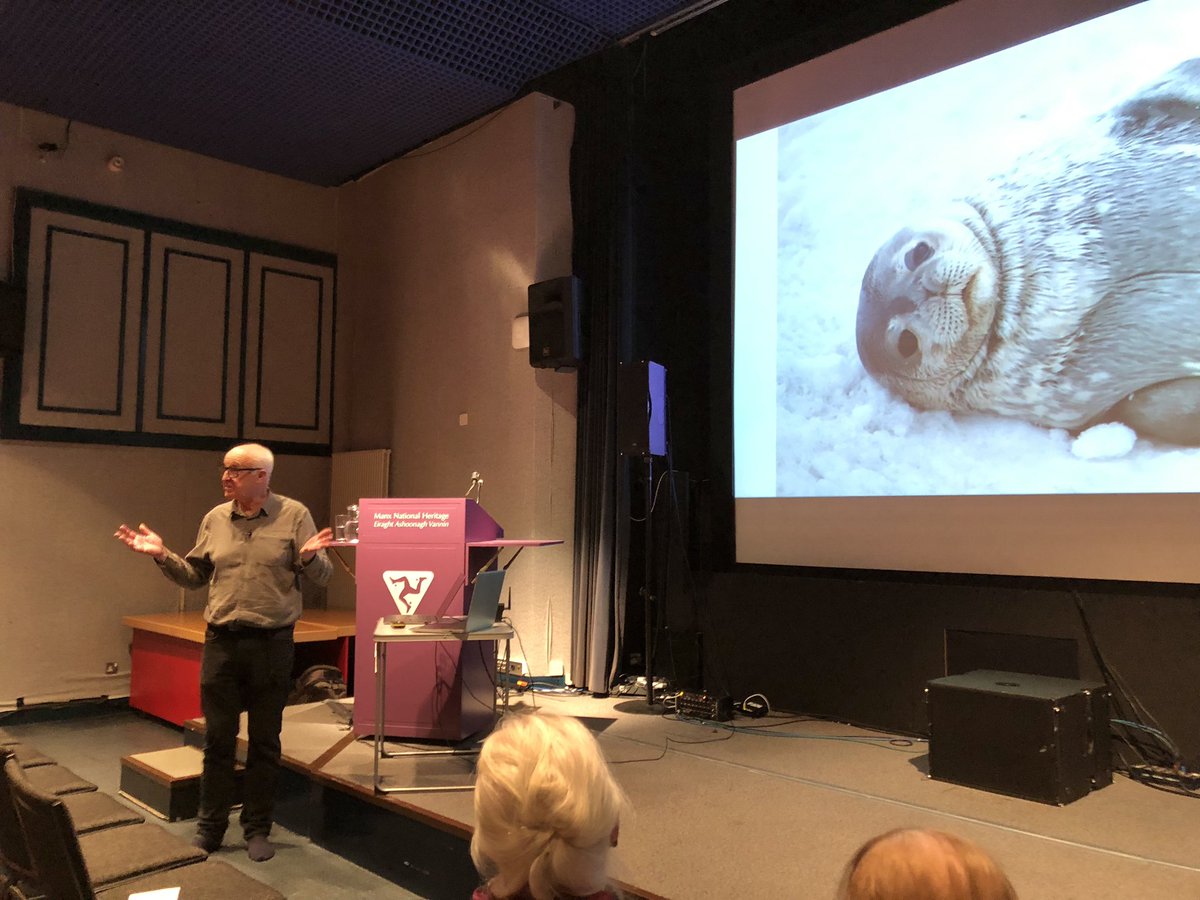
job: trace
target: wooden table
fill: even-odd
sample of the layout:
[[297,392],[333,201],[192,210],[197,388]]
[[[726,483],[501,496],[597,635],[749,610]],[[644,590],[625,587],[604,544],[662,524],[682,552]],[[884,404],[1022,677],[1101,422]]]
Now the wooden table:
[[[200,664],[206,626],[200,611],[123,616],[121,622],[132,629],[129,706],[178,725],[201,715],[199,692]],[[297,644],[330,643],[329,662],[338,666],[346,678],[350,678],[355,621],[354,610],[305,610],[295,626],[294,639]]]

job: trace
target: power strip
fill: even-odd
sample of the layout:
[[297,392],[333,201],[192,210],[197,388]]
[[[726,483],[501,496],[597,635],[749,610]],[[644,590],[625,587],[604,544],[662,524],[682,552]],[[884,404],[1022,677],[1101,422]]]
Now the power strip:
[[497,658],[497,668],[498,672],[516,677],[524,676],[524,663],[519,660],[507,660],[507,669],[505,669],[506,663],[502,658]]
[[681,716],[720,722],[730,721],[733,717],[733,705],[732,700],[729,696],[713,697],[706,692],[696,692],[683,690],[674,694],[676,714]]
[[1131,779],[1145,783],[1155,785],[1180,788],[1189,791],[1200,791],[1200,773],[1183,772],[1167,767],[1136,764],[1129,767],[1129,775]]

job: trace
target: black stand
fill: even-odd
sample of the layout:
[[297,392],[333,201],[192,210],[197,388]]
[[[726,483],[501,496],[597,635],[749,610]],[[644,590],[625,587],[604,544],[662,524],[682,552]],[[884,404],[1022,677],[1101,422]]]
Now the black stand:
[[653,605],[654,596],[652,588],[653,572],[653,525],[652,521],[653,497],[653,457],[647,454],[644,458],[645,467],[644,526],[644,577],[641,592],[644,602],[644,627],[645,641],[644,652],[647,706],[654,706],[653,655]]

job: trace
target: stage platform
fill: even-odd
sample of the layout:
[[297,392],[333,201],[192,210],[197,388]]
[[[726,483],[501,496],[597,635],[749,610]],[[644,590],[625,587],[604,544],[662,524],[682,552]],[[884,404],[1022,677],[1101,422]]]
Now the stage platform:
[[[527,692],[513,702],[580,718],[594,731],[634,809],[623,822],[613,875],[629,897],[832,897],[844,863],[865,839],[896,826],[927,826],[955,832],[982,844],[1003,864],[1022,900],[1126,900],[1130,897],[1200,898],[1200,835],[1197,798],[1169,794],[1116,776],[1114,783],[1062,808],[928,779],[926,744],[835,723],[779,717],[735,720],[737,730],[679,721],[647,710],[644,699]],[[373,753],[370,741],[353,738],[344,719],[327,703],[289,707],[285,712],[283,747],[289,774],[280,796],[279,823],[425,897],[463,898],[478,883],[467,850],[473,820],[471,792],[376,795],[372,789]],[[382,761],[389,785],[469,783],[473,758]]]

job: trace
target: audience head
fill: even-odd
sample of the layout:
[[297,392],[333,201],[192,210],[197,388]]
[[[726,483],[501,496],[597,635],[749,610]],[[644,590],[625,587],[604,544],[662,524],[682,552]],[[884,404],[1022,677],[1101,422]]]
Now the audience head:
[[606,888],[608,851],[616,844],[619,817],[627,801],[612,775],[595,738],[577,719],[534,712],[507,715],[483,744],[478,764],[474,800],[476,825],[471,844],[472,858],[494,897],[503,898],[526,890],[536,900],[568,896],[585,897]]
[[955,835],[928,829],[899,829],[875,837],[861,847],[847,865],[838,894],[839,900],[1016,900],[1016,894],[1007,878],[996,863],[981,848]]

